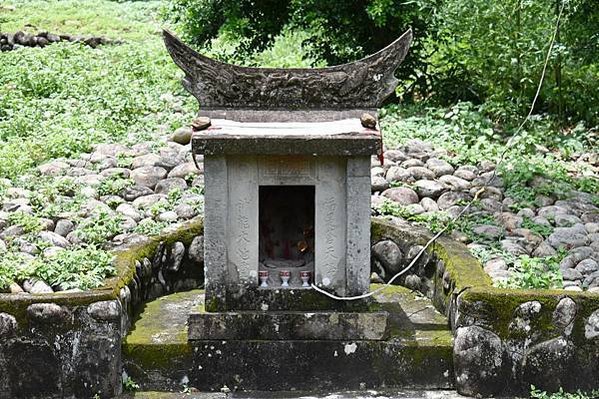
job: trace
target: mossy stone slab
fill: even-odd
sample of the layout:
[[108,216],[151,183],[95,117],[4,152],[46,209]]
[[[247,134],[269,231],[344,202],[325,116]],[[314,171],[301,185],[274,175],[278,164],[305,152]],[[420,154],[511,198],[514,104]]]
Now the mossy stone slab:
[[123,346],[123,355],[126,372],[145,389],[182,389],[188,381],[188,375],[191,365],[191,349],[187,340],[187,318],[192,309],[201,307],[204,299],[204,290],[193,290],[165,296],[145,304],[140,315],[134,323],[131,331],[125,339]]

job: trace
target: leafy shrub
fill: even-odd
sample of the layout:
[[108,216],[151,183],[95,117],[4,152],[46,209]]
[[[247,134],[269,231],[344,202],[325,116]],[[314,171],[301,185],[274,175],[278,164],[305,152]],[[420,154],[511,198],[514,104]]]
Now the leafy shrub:
[[42,279],[53,286],[60,285],[62,289],[78,288],[84,290],[94,288],[101,286],[106,278],[114,275],[115,271],[112,261],[113,256],[107,251],[99,250],[92,246],[88,247],[62,250],[52,256],[39,258],[33,261],[34,273],[35,276]]
[[530,397],[534,399],[594,399],[599,397],[599,390],[595,390],[591,392],[586,393],[581,391],[580,390],[574,393],[564,392],[563,388],[560,388],[558,392],[552,393],[548,393],[544,391],[538,390],[535,386],[531,386]]
[[100,196],[111,195],[121,195],[123,191],[127,188],[132,186],[135,184],[133,180],[129,178],[124,178],[119,175],[111,175],[101,181],[98,187],[97,191]]
[[[431,44],[436,50],[430,58],[430,74],[434,80],[433,85],[441,100],[452,102],[459,99],[480,102],[488,101],[497,104],[498,116],[506,122],[515,115],[522,115],[527,112],[536,90],[551,36],[556,24],[556,0],[523,1],[519,0],[494,1],[478,0],[447,0],[437,11]],[[552,52],[548,72],[537,109],[561,117],[564,122],[566,117],[586,121],[589,126],[599,123],[599,105],[594,99],[593,93],[599,88],[599,67],[597,60],[599,49],[596,38],[599,15],[594,8],[596,4],[590,0],[574,0],[557,3],[564,6],[564,14],[561,21],[560,34]]]
[[540,289],[563,288],[562,274],[559,268],[559,263],[565,255],[565,253],[559,253],[553,257],[537,258],[532,258],[525,255],[520,257],[515,263],[515,270],[513,274],[504,285],[510,288],[533,289]]
[[97,245],[101,245],[107,242],[111,238],[118,234],[121,229],[122,217],[114,214],[110,214],[104,210],[101,210],[88,219],[84,219],[81,224],[77,227],[76,232],[77,236],[83,241],[88,244]]
[[168,223],[164,222],[155,221],[151,219],[144,219],[134,228],[133,232],[136,233],[148,236],[155,236],[160,234],[168,225]]
[[41,222],[39,218],[24,212],[15,212],[9,214],[8,220],[8,224],[12,226],[13,225],[21,226],[25,233],[36,233],[42,231],[42,226]]

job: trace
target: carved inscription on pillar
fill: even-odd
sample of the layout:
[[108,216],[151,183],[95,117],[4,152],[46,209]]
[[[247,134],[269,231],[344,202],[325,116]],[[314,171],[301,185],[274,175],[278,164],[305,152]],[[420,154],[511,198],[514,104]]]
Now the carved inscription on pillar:
[[235,212],[236,214],[235,219],[239,227],[238,230],[238,234],[235,239],[236,246],[235,250],[238,258],[239,266],[244,269],[248,269],[251,267],[250,262],[250,250],[249,246],[251,242],[249,237],[250,231],[250,221],[247,215],[247,211],[252,201],[246,197],[238,200],[235,207]]
[[335,197],[329,197],[323,204],[325,216],[325,249],[324,247],[325,255],[324,263],[329,267],[335,267],[339,261],[339,257],[336,253],[336,245],[338,238],[337,229],[338,231],[337,216],[337,205]]

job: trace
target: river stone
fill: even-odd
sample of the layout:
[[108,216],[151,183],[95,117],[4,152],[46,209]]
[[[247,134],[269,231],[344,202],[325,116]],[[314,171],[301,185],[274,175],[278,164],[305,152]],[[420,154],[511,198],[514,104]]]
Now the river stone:
[[509,231],[514,230],[520,227],[523,222],[523,218],[514,214],[510,212],[503,212],[494,216],[499,224]]
[[529,348],[525,354],[522,363],[523,380],[543,390],[556,391],[561,387],[566,386],[570,383],[574,377],[576,367],[574,363],[574,346],[572,342],[562,337],[558,337],[538,344]]
[[4,252],[6,252],[7,248],[7,247],[4,241],[0,239],[0,254]]
[[166,194],[175,189],[183,190],[187,189],[187,184],[185,180],[181,178],[168,178],[158,182],[154,191],[159,194],[161,193]]
[[80,176],[76,178],[75,179],[75,183],[84,186],[99,186],[105,178],[105,177],[100,174],[92,174],[88,175]]
[[18,324],[15,317],[7,313],[2,312],[0,315],[0,338],[6,338],[13,335],[16,331],[18,327]]
[[139,156],[133,159],[131,163],[131,169],[137,169],[143,167],[159,166],[161,159],[160,155],[150,153],[145,155]]
[[132,203],[135,208],[142,209],[147,209],[151,207],[151,206],[164,199],[166,199],[166,195],[162,194],[152,194],[137,198]]
[[552,219],[554,218],[556,214],[571,214],[571,211],[568,209],[560,206],[552,205],[548,205],[550,206],[546,206],[540,207],[537,211],[537,215],[540,216],[544,217],[548,219]]
[[585,226],[585,228],[588,234],[590,234],[599,233],[599,223],[586,223]]
[[446,161],[441,159],[431,158],[426,161],[426,167],[435,173],[436,176],[439,177],[445,175],[450,175],[455,172],[453,166]]
[[187,176],[200,174],[201,171],[195,166],[194,162],[187,162],[174,167],[168,175],[169,178],[175,178],[177,177],[185,179]]
[[[131,172],[130,177],[135,181],[137,185],[144,186],[153,189],[159,181],[166,177],[167,173],[166,169],[161,167],[153,166],[148,166],[135,169]],[[179,176],[172,176],[175,177],[181,177]]]
[[88,314],[97,320],[110,321],[115,321],[120,320],[121,314],[121,306],[119,301],[115,300],[110,300],[106,301],[102,301],[93,303],[87,306],[87,310]]
[[547,238],[547,242],[556,249],[558,249],[562,247],[568,249],[584,246],[588,244],[588,238],[586,232],[587,231],[581,232],[575,226],[571,227],[560,227],[556,228],[552,234]]
[[503,346],[500,338],[493,332],[475,325],[466,327],[461,327],[456,330],[454,345],[454,365],[456,376],[456,387],[459,393],[466,396],[487,395],[502,391],[505,387],[503,375],[504,371]]
[[399,203],[401,205],[405,205],[414,204],[419,202],[419,198],[417,193],[413,190],[407,187],[395,187],[385,190],[382,194],[383,196],[390,199],[395,202]]
[[383,167],[379,166],[373,166],[370,171],[371,177],[378,176],[384,176],[385,174],[385,170]]
[[74,226],[73,222],[67,219],[61,219],[57,221],[54,231],[57,234],[63,237],[66,237],[70,232],[74,230]]
[[564,280],[570,281],[581,280],[584,278],[582,274],[582,273],[575,269],[567,268],[569,269],[562,269],[561,272]]
[[500,242],[502,250],[503,250],[515,256],[524,255],[528,254],[528,251],[524,247],[524,246],[520,244],[520,240],[510,237],[505,239]]
[[67,163],[59,160],[53,160],[38,167],[39,172],[43,175],[50,176],[55,176],[60,174],[66,170],[71,166]]
[[530,208],[521,208],[517,213],[518,216],[530,218],[531,219],[535,217],[535,212]]
[[501,258],[493,258],[486,262],[484,268],[485,272],[489,273],[500,271],[508,270],[508,266],[505,260]]
[[189,247],[188,252],[188,258],[193,261],[199,264],[204,262],[204,236],[196,236],[192,241]]
[[176,212],[174,211],[167,211],[160,213],[157,218],[159,221],[166,222],[173,222],[177,220],[178,216]]
[[25,289],[26,287],[26,291],[32,294],[45,294],[52,293],[54,292],[52,288],[47,284],[44,281],[38,280],[31,282],[31,285],[27,287],[24,286]]
[[129,178],[130,174],[130,170],[129,169],[116,167],[117,168],[110,168],[100,171],[100,175],[104,177],[114,177]]
[[413,291],[419,291],[422,284],[422,280],[421,279],[418,275],[414,274],[411,274],[407,276],[406,277],[403,285],[407,288]]
[[385,190],[389,187],[389,182],[383,177],[379,175],[375,175],[371,177],[371,188],[372,192],[384,191]]
[[372,248],[373,255],[376,259],[380,261],[387,271],[391,274],[395,274],[400,271],[403,255],[400,249],[396,243],[390,240],[385,240],[377,242]]
[[405,168],[398,166],[391,166],[387,172],[386,177],[387,181],[391,182],[395,182],[399,181],[402,182],[406,182],[410,180],[411,178],[411,174]]
[[41,241],[46,242],[54,246],[65,248],[70,244],[66,238],[54,232],[44,231],[39,233],[39,237]]
[[185,145],[189,143],[190,143],[193,131],[190,127],[181,127],[176,130],[175,131],[172,136],[172,141],[173,141],[179,144]]
[[123,198],[127,201],[133,201],[138,198],[144,196],[150,195],[154,193],[153,190],[147,187],[139,185],[135,185],[137,186],[126,187],[123,193]]
[[3,239],[7,239],[17,237],[22,235],[26,232],[25,231],[23,227],[19,225],[14,225],[7,228],[3,231],[0,234],[0,238]]
[[584,259],[576,265],[575,269],[584,275],[588,275],[595,272],[599,270],[599,265],[595,260],[591,259]]
[[407,168],[407,172],[416,180],[431,180],[435,178],[435,173],[430,170],[424,167],[416,166],[411,167]]
[[585,338],[589,340],[593,340],[599,338],[599,308],[590,315],[585,324]]
[[196,211],[194,207],[190,205],[186,204],[180,204],[175,207],[174,211],[175,211],[179,218],[184,219],[189,219],[193,218],[196,214]]
[[554,217],[554,222],[557,227],[570,227],[578,223],[581,223],[581,219],[574,215],[568,214],[556,213]]
[[69,313],[67,309],[55,303],[37,303],[27,306],[27,312],[30,318],[37,321],[44,322],[59,322],[63,320],[67,317]]
[[432,180],[419,180],[414,183],[415,190],[421,198],[426,197],[437,199],[443,192],[447,191],[447,187],[440,183]]
[[424,167],[425,163],[420,160],[411,158],[404,161],[401,164],[402,167],[408,169],[406,168],[415,167]]
[[404,147],[407,151],[408,153],[412,153],[431,152],[433,149],[432,144],[429,143],[425,141],[418,139],[410,139],[405,143]]
[[471,167],[474,169],[470,169],[463,167],[465,166],[461,166],[454,172],[454,176],[459,178],[470,182],[470,181],[474,180],[477,176],[475,167]]
[[478,225],[474,226],[472,230],[474,234],[478,235],[490,240],[496,240],[504,235],[503,229],[493,225]]
[[557,305],[555,310],[553,314],[553,323],[558,330],[562,331],[565,336],[570,336],[574,325],[574,321],[576,316],[577,310],[577,305],[570,297],[566,297],[561,299]]
[[185,255],[185,245],[181,242],[175,242],[172,247],[168,259],[168,270],[175,272],[179,270]]
[[119,205],[116,209],[116,211],[124,216],[132,219],[136,222],[139,222],[143,217],[140,212],[138,212],[136,208],[130,204],[128,203],[124,203]]
[[583,282],[582,285],[583,288],[593,288],[597,286],[599,286],[599,271],[595,271],[587,276],[586,277]]
[[399,150],[389,150],[384,153],[384,155],[385,159],[389,159],[391,161],[398,163],[408,159],[406,154],[403,151]]
[[432,199],[427,197],[424,197],[420,202],[420,204],[425,211],[426,212],[435,212],[439,211],[439,207],[436,202]]
[[468,202],[472,197],[468,194],[460,192],[446,192],[439,197],[437,201],[438,206],[441,210],[445,210],[461,202]]
[[471,185],[469,181],[466,180],[453,175],[444,175],[439,178],[439,181],[447,186],[452,190],[457,191],[465,191],[469,189]]

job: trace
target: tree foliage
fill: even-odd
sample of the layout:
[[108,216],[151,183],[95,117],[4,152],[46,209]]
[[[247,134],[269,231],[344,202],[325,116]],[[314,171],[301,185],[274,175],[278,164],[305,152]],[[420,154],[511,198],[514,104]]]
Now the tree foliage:
[[[225,61],[261,66],[265,59],[254,55],[269,48],[276,39],[301,30],[302,46],[287,46],[287,52],[297,52],[314,67],[320,59],[331,65],[354,60],[379,50],[395,39],[409,27],[413,28],[415,39],[408,57],[397,72],[403,83],[397,91],[403,100],[428,99],[440,104],[451,104],[461,100],[487,104],[486,110],[496,120],[505,122],[525,113],[534,96],[560,8],[563,12],[556,42],[551,53],[546,81],[540,94],[536,111],[551,114],[564,123],[582,120],[591,125],[599,124],[599,106],[596,93],[599,89],[599,11],[592,0],[353,0],[340,2],[333,0],[267,0],[258,2],[246,0],[170,0],[165,14],[176,24],[187,41],[200,48],[208,48],[212,55]],[[265,60],[273,66],[273,57],[283,57],[279,51]]]

